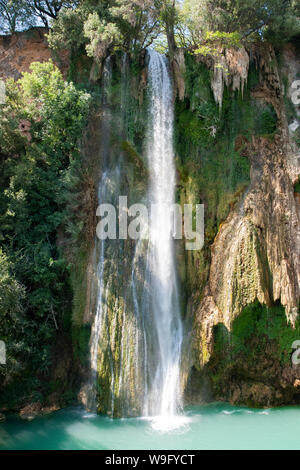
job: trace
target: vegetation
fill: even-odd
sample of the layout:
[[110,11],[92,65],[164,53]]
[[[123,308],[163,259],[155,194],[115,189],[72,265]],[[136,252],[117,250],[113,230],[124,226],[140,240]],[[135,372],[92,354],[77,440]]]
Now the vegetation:
[[[197,47],[202,43],[210,44],[222,40],[222,34],[226,33],[228,38],[237,34],[243,39],[254,37],[276,40],[284,38],[286,40],[294,34],[297,34],[300,30],[300,24],[297,16],[299,13],[299,6],[297,1],[289,0],[271,0],[267,1],[261,0],[245,0],[241,1],[235,0],[185,0],[180,10],[179,35],[183,43],[191,45],[193,47]],[[206,34],[213,31],[213,36]]]
[[[186,98],[183,102],[177,101],[175,109],[175,139],[178,158],[178,168],[180,175],[180,193],[185,202],[193,202],[200,201],[205,204],[206,221],[205,226],[205,239],[208,244],[212,243],[216,235],[220,225],[226,218],[230,210],[239,200],[250,180],[250,165],[245,150],[252,135],[264,135],[272,138],[277,129],[277,119],[276,114],[272,106],[256,102],[251,96],[251,91],[258,82],[258,74],[254,67],[250,69],[247,87],[242,95],[242,90],[234,92],[225,87],[223,105],[220,112],[214,99],[210,84],[210,73],[204,65],[197,62],[193,56],[186,55]],[[193,283],[189,290],[194,291],[196,285],[201,286],[206,279],[199,280],[198,276],[206,272],[203,265],[203,260],[193,261],[189,265],[198,266],[197,272],[189,276]],[[189,253],[188,256],[195,257],[197,253]]]
[[71,0],[0,0],[1,27],[3,31],[11,33],[30,26],[43,25],[51,28],[49,35],[49,45],[55,50],[67,47],[74,53],[85,45],[88,54],[100,62],[110,53],[118,49],[133,53],[137,53],[155,42],[159,44],[167,44],[171,57],[177,46],[188,48],[194,52],[206,55],[213,53],[221,47],[239,47],[241,42],[251,39],[270,40],[274,42],[281,42],[300,32],[299,8],[298,0],[242,0],[186,0],[182,1],[176,0]]
[[279,42],[300,33],[299,7],[296,1],[290,0],[281,1],[277,0],[261,1],[244,0],[242,3],[237,0],[218,1],[206,0],[187,0],[183,2],[172,0],[119,0],[109,1],[105,4],[101,1],[83,0],[77,9],[64,9],[58,16],[58,21],[52,24],[49,40],[53,48],[59,48],[72,42],[72,46],[76,46],[76,39],[80,39],[77,45],[85,44],[89,54],[99,60],[116,48],[136,53],[154,42],[163,43],[163,34],[167,39],[168,48],[171,56],[177,46],[189,48],[195,52],[207,54],[219,47],[237,47],[241,45],[241,41],[252,39],[265,39]]
[[0,27],[3,32],[13,34],[18,28],[23,29],[30,26],[30,20],[28,20],[28,14],[26,6],[26,2],[23,0],[0,0]]
[[[289,369],[294,350],[292,346],[295,340],[298,340],[300,332],[299,320],[294,328],[287,323],[285,312],[283,307],[277,303],[270,307],[264,306],[257,301],[246,307],[240,315],[234,321],[230,333],[221,322],[214,327],[214,350],[208,367],[212,388],[215,396],[228,400],[233,399],[235,403],[240,402],[251,407],[255,407],[280,405],[287,400],[293,401],[293,396],[296,392],[292,386],[287,386],[282,383],[285,369]],[[233,397],[234,390],[243,392]],[[268,397],[264,396],[263,390],[268,390]]]
[[[299,320],[296,324],[295,328],[287,324],[287,321],[284,309],[281,305],[274,305],[270,307],[262,305],[257,301],[255,303],[246,307],[233,323],[232,331],[230,334],[222,324],[217,325],[214,330],[215,353],[218,357],[218,367],[223,367],[237,360],[245,360],[245,364],[253,365],[260,354],[265,352],[267,344],[273,345],[273,348],[268,348],[269,353],[274,361],[278,361],[282,365],[290,363],[292,354],[294,351],[292,347],[294,341],[299,339],[300,329]],[[258,350],[253,350],[254,345]],[[213,358],[212,363],[216,360]]]
[[160,23],[159,18],[161,10],[162,4],[161,0],[117,0],[108,2],[85,0],[79,6],[76,10],[66,9],[59,15],[57,22],[53,23],[53,28],[49,35],[49,42],[51,47],[58,49],[67,45],[72,48],[85,44],[88,55],[89,55],[100,61],[111,52],[118,49],[133,53],[149,46],[158,35],[160,31]]
[[50,20],[56,20],[61,10],[67,8],[71,9],[78,5],[78,1],[52,0],[0,0],[0,28],[6,33],[13,34],[15,31],[42,24],[44,26],[48,28]]
[[17,83],[10,79],[7,83],[7,100],[0,110],[1,160],[1,183],[2,191],[0,197],[1,217],[0,286],[0,336],[7,344],[8,364],[0,370],[0,382],[13,383],[18,380],[22,388],[14,387],[14,394],[9,399],[11,404],[13,399],[41,389],[40,380],[48,375],[51,368],[56,334],[65,328],[67,318],[71,313],[72,294],[70,289],[67,263],[60,252],[58,235],[60,228],[68,221],[67,201],[71,194],[77,167],[80,163],[78,140],[86,123],[91,97],[86,93],[77,89],[74,84],[65,82],[59,70],[50,61],[45,63],[32,63],[30,73],[25,73]]

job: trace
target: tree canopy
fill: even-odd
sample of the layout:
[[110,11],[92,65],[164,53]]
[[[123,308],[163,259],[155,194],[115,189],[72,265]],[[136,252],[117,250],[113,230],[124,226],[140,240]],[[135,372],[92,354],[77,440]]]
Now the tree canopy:
[[24,0],[0,0],[0,28],[4,33],[8,33],[12,34],[19,29],[24,29],[30,26],[31,16],[32,15],[28,15],[27,5]]
[[163,35],[167,38],[170,54],[177,45],[196,48],[212,40],[211,33],[221,33],[236,37],[246,40],[256,38],[278,42],[300,33],[300,8],[298,0],[73,0],[0,0],[0,26],[3,32],[10,33],[30,26],[39,25],[50,27],[49,42],[53,49],[66,48],[75,50],[85,45],[88,54],[98,60],[102,59],[106,52],[117,48],[134,52],[145,48]]
[[216,32],[235,33],[239,33],[242,38],[258,37],[262,39],[272,38],[274,40],[281,38],[288,38],[295,34],[300,33],[299,10],[299,5],[297,1],[292,0],[194,0],[185,0],[180,8],[180,19],[179,30],[185,32],[180,36],[191,44],[198,45],[205,40],[208,31]]
[[79,5],[79,0],[70,1],[64,0],[0,0],[0,27],[3,32],[12,34],[16,31],[25,29],[31,26],[43,25],[48,28],[51,20],[56,20],[61,10],[68,8],[71,9]]

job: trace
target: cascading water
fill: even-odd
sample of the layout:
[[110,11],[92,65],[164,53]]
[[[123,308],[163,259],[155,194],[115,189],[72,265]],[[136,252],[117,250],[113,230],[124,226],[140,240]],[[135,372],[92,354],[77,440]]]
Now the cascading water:
[[182,326],[180,312],[176,271],[174,245],[172,237],[172,216],[171,207],[175,201],[175,194],[176,176],[174,160],[173,139],[173,90],[165,58],[151,49],[149,53],[150,58],[149,63],[150,98],[151,116],[148,134],[148,146],[147,155],[150,179],[148,198],[150,205],[156,209],[151,211],[150,224],[150,236],[147,260],[147,270],[146,274],[148,290],[150,312],[153,319],[153,327],[156,332],[158,350],[156,356],[156,363],[152,369],[148,393],[145,402],[145,412],[150,415],[171,416],[176,414],[180,405],[180,368],[182,337]]
[[[99,260],[97,264],[97,281],[98,281],[96,313],[94,322],[91,333],[90,348],[91,376],[88,385],[88,391],[86,401],[86,405],[88,409],[93,411],[96,410],[96,390],[95,386],[97,373],[97,367],[98,347],[105,306],[103,302],[105,285],[104,284],[105,245],[105,241],[101,240],[98,254]],[[109,142],[110,120],[110,114],[108,106],[108,89],[111,79],[111,61],[109,57],[105,63],[103,74],[103,83],[102,106],[103,111],[102,128],[102,135],[106,137],[102,141],[101,150],[103,156],[107,155],[107,149]],[[101,178],[98,189],[98,200],[99,204],[105,201],[109,195],[107,182],[108,176],[107,172],[104,171]]]
[[[122,77],[120,90],[121,122],[118,128],[110,112],[106,97],[111,77],[109,59],[106,65],[106,74],[104,78],[104,99],[105,121],[101,146],[102,176],[99,183],[99,203],[109,203],[117,207],[119,195],[127,195],[130,203],[142,202],[149,207],[153,207],[149,221],[149,240],[97,240],[95,272],[98,292],[90,345],[92,371],[88,389],[88,408],[99,410],[113,416],[137,415],[171,417],[176,415],[181,406],[180,368],[182,340],[182,329],[176,271],[174,242],[171,236],[172,221],[171,207],[175,199],[175,187],[176,183],[173,144],[173,90],[166,59],[154,51],[148,50],[149,63],[148,67],[149,85],[148,90],[149,112],[147,139],[147,152],[144,162],[146,168],[145,189],[140,192],[136,188],[137,179],[133,175],[130,184],[130,171],[135,171],[122,150],[116,150],[114,143],[118,134],[119,141],[127,141],[131,138],[127,134],[127,121],[131,117],[126,105],[131,100],[127,58],[122,59]],[[110,140],[109,128],[114,121],[114,139]]]

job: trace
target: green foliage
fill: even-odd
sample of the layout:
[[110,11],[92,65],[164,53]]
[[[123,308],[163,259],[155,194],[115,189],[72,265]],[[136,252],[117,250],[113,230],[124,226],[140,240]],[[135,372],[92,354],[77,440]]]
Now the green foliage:
[[286,41],[300,32],[300,25],[297,2],[292,0],[243,0],[243,2],[236,0],[187,0],[178,3],[179,14],[178,37],[180,45],[196,50],[205,55],[217,52],[215,47],[238,47],[241,40],[248,40],[252,39],[259,40],[263,39],[278,43]]
[[123,141],[121,145],[121,147],[125,154],[129,162],[133,164],[135,170],[136,176],[136,180],[139,181],[145,181],[147,180],[148,172],[147,168],[145,167],[145,163],[140,155],[139,155],[128,141]]
[[[212,386],[215,393],[219,396],[227,395],[228,398],[233,399],[232,392],[228,392],[231,384],[238,384],[244,387],[250,387],[258,382],[273,387],[276,394],[272,399],[273,403],[281,404],[280,396],[277,395],[281,387],[286,388],[281,382],[281,374],[287,366],[292,367],[293,342],[299,339],[300,331],[300,324],[298,320],[294,329],[289,323],[288,325],[284,307],[277,303],[269,307],[256,301],[246,307],[233,322],[230,332],[221,322],[214,327],[214,339],[213,352],[208,365],[209,374],[212,380]],[[252,398],[246,403],[250,406],[262,406],[261,400],[257,396]]]
[[[66,217],[66,200],[71,188],[66,186],[66,182],[80,161],[79,140],[86,122],[90,104],[90,95],[77,89],[74,84],[65,82],[59,70],[50,61],[45,63],[32,63],[30,73],[26,73],[17,83],[11,81],[7,83],[7,100],[0,110],[1,156],[2,190],[0,197],[2,236],[2,249],[0,259],[2,278],[0,282],[1,309],[0,338],[8,339],[9,363],[0,377],[0,381],[16,381],[22,384],[28,379],[32,388],[31,378],[35,376],[39,378],[38,385],[49,374],[52,364],[53,346],[57,332],[65,327],[65,317],[70,315],[71,297],[67,264],[58,248],[57,232],[62,231]],[[21,395],[29,391],[25,386],[18,390]]]
[[[206,240],[211,243],[216,233],[219,225],[226,217],[232,204],[240,197],[240,190],[249,182],[249,162],[247,158],[235,150],[235,139],[241,135],[249,137],[254,134],[274,130],[266,116],[263,116],[264,108],[258,109],[250,96],[250,90],[245,90],[244,99],[240,93],[235,93],[225,90],[224,99],[224,105],[221,112],[214,100],[210,85],[211,75],[204,65],[197,63],[192,56],[187,55],[186,60],[187,68],[186,81],[186,94],[189,98],[182,102],[177,102],[175,109],[175,129],[176,149],[181,161],[178,164],[181,177],[182,191],[188,194],[192,190],[197,201],[203,201],[206,206]],[[261,121],[266,121],[265,127],[261,127]],[[273,117],[273,111],[269,111]]]
[[239,47],[241,46],[240,39],[241,41],[241,37],[238,32],[234,32],[230,33],[222,31],[206,31],[204,39],[208,41],[219,41],[225,45],[227,47]]
[[74,8],[79,4],[79,0],[75,0],[71,1],[67,0],[26,0],[27,6],[27,14],[40,22],[41,20],[45,26],[49,28],[49,21],[52,20],[52,21],[57,19],[59,13],[65,9],[69,9]]
[[5,33],[13,34],[16,31],[28,27],[32,26],[32,18],[28,17],[28,3],[24,0],[0,0],[0,29]]
[[300,178],[298,178],[298,180],[294,186],[294,192],[299,194],[300,192]]
[[160,24],[161,0],[110,0],[106,2],[100,1],[85,0],[75,9],[65,9],[61,10],[56,21],[52,25],[52,29],[48,36],[50,47],[56,50],[67,47],[73,50],[85,44],[88,55],[100,62],[110,53],[117,49],[135,53],[150,45],[158,35],[161,29]]
[[5,339],[9,336],[11,336],[11,332],[9,326],[15,320],[17,320],[18,316],[22,311],[22,301],[25,296],[25,292],[24,288],[14,277],[12,273],[12,269],[13,265],[5,253],[0,248],[0,315],[3,322],[4,317],[7,322],[6,332],[4,337]]
[[60,13],[56,21],[52,23],[52,28],[47,36],[49,47],[54,50],[58,50],[63,47],[68,49],[71,51],[78,50],[85,43],[85,39],[83,30],[84,20],[84,16],[79,14],[79,11],[70,8],[68,9],[63,9]]
[[49,44],[54,50],[68,48],[73,52],[86,44],[88,54],[100,61],[105,57],[106,53],[111,52],[116,48],[135,53],[151,45],[157,38],[160,42],[163,33],[167,39],[169,51],[173,53],[176,45],[187,47],[204,55],[215,54],[219,47],[239,47],[243,38],[264,39],[278,43],[300,33],[299,8],[297,0],[242,0],[183,0],[77,0],[73,1],[61,0],[0,0],[0,10],[2,18],[0,26],[4,30],[13,32],[17,29],[43,24],[47,27],[52,26],[48,36]]
[[79,359],[80,362],[83,366],[88,364],[89,358],[89,344],[91,333],[91,329],[90,325],[76,325],[73,329],[73,335],[74,353],[75,357]]
[[104,20],[100,19],[99,15],[95,12],[91,14],[90,13],[84,25],[84,35],[89,41],[86,47],[87,54],[91,57],[101,60],[104,58],[107,51],[110,48],[120,47],[122,43],[122,39],[121,34],[117,26],[114,22],[108,22]]
[[26,28],[33,27],[41,24],[41,21],[48,29],[50,20],[56,20],[60,11],[61,13],[65,9],[74,9],[74,7],[78,5],[79,1],[55,0],[0,0],[0,29],[2,32],[12,34],[18,31],[24,30]]
[[227,48],[238,48],[242,46],[240,33],[236,32],[229,33],[225,32],[215,31],[216,32],[211,31],[207,31],[204,35],[204,39],[202,44],[192,52],[196,54],[200,54],[204,56],[209,55],[218,57],[220,53],[220,49]]

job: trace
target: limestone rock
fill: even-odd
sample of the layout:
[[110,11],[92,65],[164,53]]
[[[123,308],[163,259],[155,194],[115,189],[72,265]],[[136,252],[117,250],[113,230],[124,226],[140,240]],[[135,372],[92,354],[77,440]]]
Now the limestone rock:
[[221,108],[222,105],[224,89],[224,84],[231,87],[234,91],[241,89],[243,93],[244,86],[247,80],[249,67],[249,56],[244,47],[239,49],[226,49],[223,51],[219,51],[219,53],[213,60],[214,63],[213,68],[213,78],[211,84],[215,100]]
[[[195,334],[195,347],[201,366],[208,362],[213,346],[212,330],[214,325],[222,322],[230,331],[234,320],[246,306],[258,299],[260,303],[269,305],[279,300],[285,308],[288,321],[294,326],[297,317],[300,294],[300,199],[294,193],[293,185],[300,173],[300,158],[295,159],[292,153],[296,149],[290,145],[288,127],[283,104],[281,84],[278,71],[271,63],[275,51],[267,49],[260,57],[260,66],[265,72],[265,79],[256,91],[265,101],[273,104],[278,116],[279,133],[272,140],[264,137],[253,137],[251,142],[239,137],[236,142],[237,151],[242,147],[243,155],[250,160],[251,166],[250,176],[251,182],[240,203],[230,214],[221,227],[211,248],[211,263],[209,279],[196,315]],[[223,59],[241,78],[240,84],[246,79],[244,73],[248,66],[243,52],[238,59],[229,53]],[[217,73],[220,89],[222,72]],[[221,93],[217,97],[221,99]]]
[[211,249],[212,257],[209,280],[197,316],[197,350],[202,351],[200,361],[203,365],[208,360],[211,349],[212,327],[221,321],[230,331],[233,321],[246,306],[257,299],[262,303],[267,305],[278,300],[285,306],[288,320],[294,325],[296,319],[299,296],[300,266],[299,262],[300,250],[300,210],[294,196],[293,185],[286,170],[285,156],[280,150],[283,144],[280,140],[272,142],[265,138],[253,139],[249,152],[252,167],[250,186],[239,205],[222,226]]
[[40,414],[41,414],[42,406],[40,402],[35,402],[37,403],[32,403],[28,405],[21,409],[19,414],[22,419],[30,421],[34,419]]

